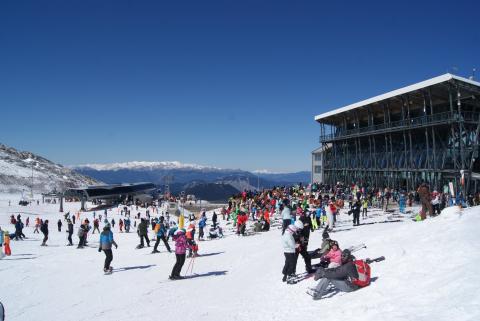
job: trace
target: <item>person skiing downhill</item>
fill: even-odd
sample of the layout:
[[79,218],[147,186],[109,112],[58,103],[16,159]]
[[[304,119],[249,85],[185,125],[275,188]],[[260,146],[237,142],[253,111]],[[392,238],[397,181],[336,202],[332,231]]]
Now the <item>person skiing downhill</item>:
[[155,226],[156,237],[157,237],[152,253],[159,253],[158,248],[161,239],[164,242],[165,246],[170,253],[172,251],[171,250],[166,238],[166,233],[167,231],[164,222],[164,218],[165,217],[161,216],[159,221]]
[[104,254],[105,252],[104,272],[108,274],[112,273],[113,267],[109,265],[112,262],[113,258],[112,248],[112,244],[115,245],[115,248],[119,248],[116,242],[114,241],[113,234],[110,229],[110,225],[108,223],[103,229],[102,233],[100,235],[99,247],[98,252],[100,252],[103,250]]

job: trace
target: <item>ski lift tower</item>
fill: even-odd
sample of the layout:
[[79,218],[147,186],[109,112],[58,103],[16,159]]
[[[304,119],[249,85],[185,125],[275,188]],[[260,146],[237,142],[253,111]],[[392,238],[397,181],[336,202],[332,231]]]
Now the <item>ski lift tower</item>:
[[170,185],[173,181],[174,180],[174,176],[172,175],[167,175],[163,177],[164,185],[164,197],[165,199],[165,195],[170,195]]
[[33,164],[33,160],[32,158],[31,167],[31,187],[30,194],[30,198],[33,202],[33,193],[34,181]]

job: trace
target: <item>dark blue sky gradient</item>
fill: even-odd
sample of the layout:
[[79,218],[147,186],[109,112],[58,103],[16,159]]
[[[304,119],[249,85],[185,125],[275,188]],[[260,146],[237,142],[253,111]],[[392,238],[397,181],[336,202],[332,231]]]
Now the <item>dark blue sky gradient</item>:
[[141,160],[172,160],[231,168],[289,171],[310,169],[310,152],[318,146],[319,127],[314,121],[314,115],[450,71],[467,77],[474,66],[479,70],[480,28],[480,5],[478,1],[434,2],[397,1],[328,3],[320,1],[38,1],[5,0],[0,3],[0,142],[24,150],[32,151],[63,164]]

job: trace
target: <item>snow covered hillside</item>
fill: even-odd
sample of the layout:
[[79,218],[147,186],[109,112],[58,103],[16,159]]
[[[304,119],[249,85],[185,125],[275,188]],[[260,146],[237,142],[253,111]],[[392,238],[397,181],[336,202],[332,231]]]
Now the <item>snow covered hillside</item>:
[[[170,190],[175,193],[186,190],[189,184],[204,184],[213,183],[217,184],[230,185],[239,191],[255,189],[259,187],[265,188],[274,186],[291,185],[301,182],[305,183],[310,181],[310,172],[284,173],[253,173],[239,169],[224,169],[215,167],[192,164],[186,164],[175,161],[153,162],[136,161],[132,162],[107,164],[90,164],[71,166],[69,167],[80,173],[107,183],[126,182],[132,183],[149,181],[159,185],[164,185],[164,179],[167,175],[174,178],[170,183]],[[231,196],[227,195],[225,199]]]
[[[280,238],[281,230],[274,227],[268,232],[242,237],[233,234],[230,225],[218,218],[225,229],[225,239],[199,242],[201,256],[193,261],[193,278],[171,282],[168,278],[176,256],[167,252],[161,243],[159,254],[150,254],[152,248],[135,249],[139,239],[135,233],[119,233],[117,225],[113,230],[119,249],[113,251],[114,274],[103,275],[104,253],[97,253],[98,235],[89,235],[89,247],[82,249],[66,246],[66,233],[57,231],[56,221],[63,216],[58,212],[58,205],[43,204],[24,207],[8,206],[7,195],[2,195],[0,201],[0,227],[12,231],[13,227],[8,221],[9,215],[21,213],[23,219],[29,216],[31,225],[35,217],[49,218],[50,222],[49,247],[40,247],[41,236],[34,234],[31,226],[25,229],[26,241],[11,241],[12,256],[0,260],[1,292],[0,297],[6,308],[7,320],[111,320],[120,321],[143,320],[310,320],[447,320],[480,320],[480,275],[477,270],[480,263],[480,207],[465,209],[448,208],[438,217],[421,222],[412,222],[408,216],[385,214],[377,209],[372,211],[362,225],[353,227],[349,216],[342,212],[335,232],[330,235],[344,248],[363,242],[368,247],[355,253],[358,258],[385,256],[385,261],[371,264],[373,281],[370,286],[351,293],[335,293],[316,302],[304,292],[317,283],[311,278],[293,285],[282,284],[283,251]],[[321,230],[313,233],[309,246],[310,251],[321,245]],[[81,207],[78,203],[66,203],[64,207],[74,213]],[[120,216],[116,208],[108,213],[118,222]],[[305,271],[301,256],[297,266],[297,273]],[[92,221],[93,212],[81,213],[82,218],[88,217]],[[182,271],[183,276],[190,261],[188,257]],[[74,236],[75,243],[78,226],[77,221]],[[132,215],[138,211],[132,208]]]
[[0,192],[20,192],[24,190],[30,191],[33,181],[33,186],[34,192],[48,192],[54,189],[62,190],[68,187],[77,187],[81,186],[99,184],[100,182],[77,173],[60,165],[54,163],[42,157],[29,152],[21,152],[13,148],[0,144]]

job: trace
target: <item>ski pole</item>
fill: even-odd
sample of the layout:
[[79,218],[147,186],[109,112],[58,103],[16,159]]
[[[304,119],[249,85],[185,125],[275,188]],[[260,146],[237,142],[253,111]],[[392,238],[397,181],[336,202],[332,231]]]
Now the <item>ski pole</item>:
[[196,255],[194,255],[192,259],[192,267],[191,265],[190,275],[194,274],[193,273],[194,264]]
[[187,276],[188,272],[188,271],[190,268],[192,261],[192,259],[190,259],[189,263],[186,270],[185,271],[185,276]]

